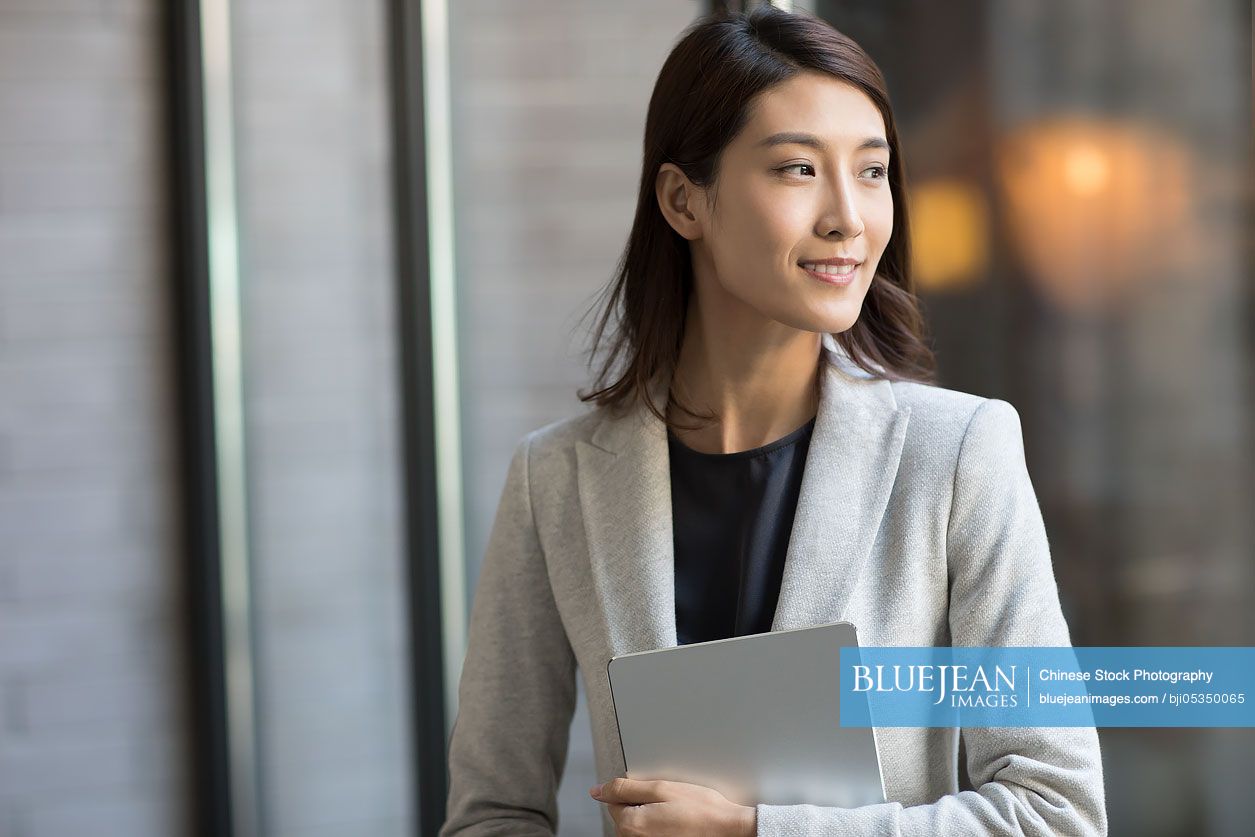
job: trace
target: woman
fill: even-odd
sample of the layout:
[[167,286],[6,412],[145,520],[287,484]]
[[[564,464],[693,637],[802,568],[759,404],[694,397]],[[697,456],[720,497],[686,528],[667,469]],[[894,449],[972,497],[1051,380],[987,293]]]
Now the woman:
[[849,835],[1106,834],[1100,749],[1094,728],[977,728],[961,730],[973,791],[958,791],[958,729],[879,728],[877,745],[888,802],[856,809],[733,803],[712,789],[679,782],[626,780],[605,667],[612,655],[728,636],[851,620],[869,646],[1069,645],[1039,508],[1025,465],[1018,414],[1010,404],[931,385],[932,361],[909,277],[902,160],[882,75],[860,47],[818,19],[762,6],[745,16],[706,18],[690,28],[664,64],[649,105],[641,186],[633,229],[595,339],[599,344],[612,314],[619,327],[599,383],[621,357],[625,368],[613,383],[583,397],[597,409],[528,433],[513,455],[477,589],[450,750],[451,786],[446,834],[553,834],[579,670],[588,694],[606,834]]

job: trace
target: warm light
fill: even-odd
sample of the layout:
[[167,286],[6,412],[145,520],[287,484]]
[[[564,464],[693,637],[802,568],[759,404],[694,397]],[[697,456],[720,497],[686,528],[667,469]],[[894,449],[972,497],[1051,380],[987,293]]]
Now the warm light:
[[1082,195],[1092,195],[1100,192],[1109,184],[1109,164],[1102,151],[1096,147],[1083,145],[1066,151],[1064,163],[1065,181],[1072,190]]
[[1004,138],[998,147],[997,168],[1009,234],[1024,263],[1047,297],[1061,306],[1076,309],[1101,307],[1116,300],[1132,279],[1156,271],[1188,271],[1199,236],[1194,233],[1193,190],[1189,176],[1194,166],[1188,149],[1170,137],[1133,123],[1076,117],[1051,119],[1024,125]]
[[909,204],[911,227],[912,271],[917,287],[922,290],[950,290],[968,286],[980,280],[985,274],[989,251],[988,210],[984,196],[972,184],[959,180],[937,179],[915,185],[910,191]]

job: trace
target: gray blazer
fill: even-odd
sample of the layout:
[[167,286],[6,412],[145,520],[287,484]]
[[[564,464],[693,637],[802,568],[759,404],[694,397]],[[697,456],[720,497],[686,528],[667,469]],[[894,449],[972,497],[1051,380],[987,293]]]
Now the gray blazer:
[[[605,670],[612,655],[676,645],[671,504],[666,427],[641,406],[615,416],[601,408],[539,428],[523,437],[512,457],[475,593],[450,749],[448,819],[440,835],[550,835],[557,831],[556,792],[563,774],[579,672],[588,697],[599,782],[626,775]],[[843,620],[855,622],[863,645],[876,646],[1071,645],[1060,605],[1043,521],[1026,466],[1018,414],[1009,403],[922,384],[889,382],[857,371],[830,336],[825,336],[820,397],[772,631]],[[1095,728],[1068,728],[880,728],[875,733],[888,802],[852,810],[804,805],[758,805],[759,835],[1091,835],[1107,833],[1103,772]],[[976,790],[958,792],[959,734],[965,742],[967,771]],[[660,380],[653,393],[664,404],[669,381]],[[603,810],[605,835],[614,835],[613,822]]]

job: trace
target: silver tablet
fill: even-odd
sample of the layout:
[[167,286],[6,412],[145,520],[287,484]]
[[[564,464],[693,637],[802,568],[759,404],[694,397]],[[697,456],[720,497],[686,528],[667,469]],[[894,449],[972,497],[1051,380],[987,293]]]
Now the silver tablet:
[[738,804],[808,804],[852,808],[886,801],[872,728],[839,727],[839,667],[841,647],[858,645],[856,627],[846,621],[811,627],[745,636],[621,655],[611,659],[607,668],[627,774],[630,778],[678,780],[714,788]]

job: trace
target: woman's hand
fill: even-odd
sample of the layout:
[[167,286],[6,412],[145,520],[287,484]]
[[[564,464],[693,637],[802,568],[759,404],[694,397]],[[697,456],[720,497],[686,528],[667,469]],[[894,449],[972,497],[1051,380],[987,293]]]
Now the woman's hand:
[[589,790],[592,797],[607,804],[619,837],[743,837],[756,837],[756,808],[733,803],[717,791],[700,785],[671,781],[616,778]]

